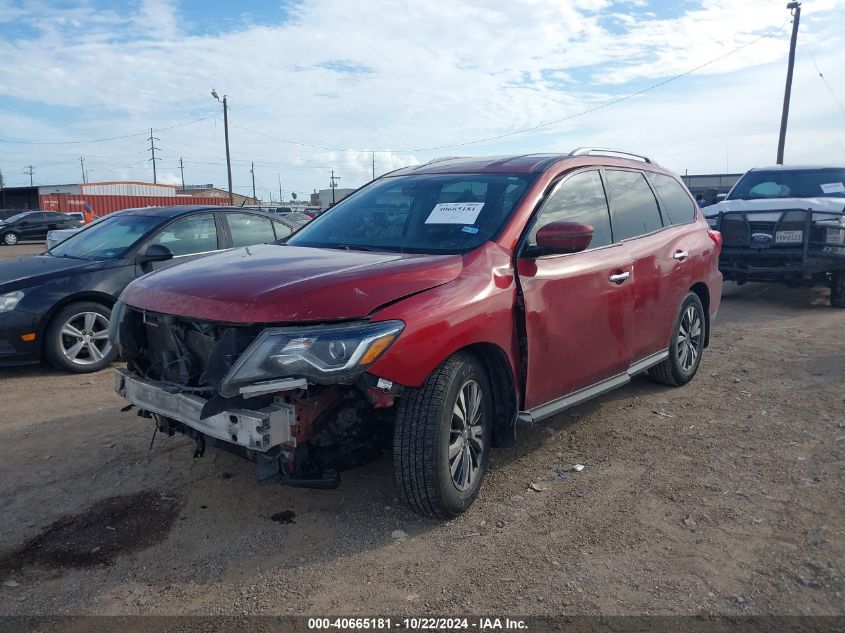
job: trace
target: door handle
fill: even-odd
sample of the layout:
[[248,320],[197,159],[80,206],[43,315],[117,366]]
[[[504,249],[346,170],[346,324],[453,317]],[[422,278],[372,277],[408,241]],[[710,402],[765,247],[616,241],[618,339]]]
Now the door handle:
[[677,260],[682,261],[686,259],[689,255],[688,251],[677,250],[673,255],[673,258]]
[[609,276],[609,281],[614,283],[621,284],[629,278],[631,274],[628,270],[627,272],[614,273]]

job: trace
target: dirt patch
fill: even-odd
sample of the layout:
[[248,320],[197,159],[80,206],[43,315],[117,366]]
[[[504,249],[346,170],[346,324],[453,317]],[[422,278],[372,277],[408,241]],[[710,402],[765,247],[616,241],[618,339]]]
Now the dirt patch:
[[118,556],[146,548],[165,538],[178,514],[179,504],[178,499],[152,491],[146,491],[132,495],[107,498],[91,506],[82,513],[60,518],[41,533],[11,552],[0,557],[0,569],[17,570],[27,567],[39,567],[48,569],[67,568],[85,568],[109,564]]

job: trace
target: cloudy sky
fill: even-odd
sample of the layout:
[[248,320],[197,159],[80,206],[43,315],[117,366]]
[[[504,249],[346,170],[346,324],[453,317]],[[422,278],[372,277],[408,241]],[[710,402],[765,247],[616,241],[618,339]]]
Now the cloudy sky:
[[[444,155],[484,155],[567,150],[586,145],[641,151],[680,173],[732,172],[774,162],[791,23],[785,0],[306,0],[277,1],[171,0],[49,2],[42,0],[0,0],[0,167],[9,186],[29,184],[26,165],[34,165],[36,185],[81,181],[80,156],[91,180],[152,180],[148,135],[155,128],[159,182],[180,182],[179,159],[183,158],[186,183],[226,184],[222,107],[209,95],[212,88],[229,97],[234,189],[247,194],[251,188],[250,161],[254,161],[259,196],[284,194],[328,187],[330,169],[340,176],[339,186],[355,187],[369,180],[373,153],[377,173]],[[787,163],[845,161],[845,0],[804,1],[786,151]],[[645,90],[705,64],[692,74]]]

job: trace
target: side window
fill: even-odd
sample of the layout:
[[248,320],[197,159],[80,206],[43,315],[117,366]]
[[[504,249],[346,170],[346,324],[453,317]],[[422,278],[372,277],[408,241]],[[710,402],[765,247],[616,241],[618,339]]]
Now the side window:
[[687,223],[693,221],[695,217],[695,205],[683,186],[672,177],[661,174],[651,173],[650,177],[663,206],[664,214],[669,223],[674,225]]
[[152,239],[148,245],[159,244],[171,249],[175,257],[213,251],[218,249],[217,233],[213,215],[209,214],[204,214],[181,219],[169,225]]
[[663,227],[657,203],[653,193],[642,173],[635,171],[606,170],[607,185],[611,204],[611,213],[614,239],[619,241],[650,233]]
[[227,219],[232,239],[232,247],[248,246],[276,241],[271,219],[251,214],[233,213],[227,213],[225,217]]
[[554,221],[568,221],[584,223],[593,227],[594,233],[589,249],[605,246],[612,243],[611,228],[607,202],[599,173],[598,171],[588,171],[573,175],[560,186],[543,205],[529,234],[528,245],[536,245],[536,233],[543,226]]
[[281,239],[290,235],[292,232],[291,228],[284,224],[280,222],[273,222],[273,226],[275,231],[275,235],[276,239]]

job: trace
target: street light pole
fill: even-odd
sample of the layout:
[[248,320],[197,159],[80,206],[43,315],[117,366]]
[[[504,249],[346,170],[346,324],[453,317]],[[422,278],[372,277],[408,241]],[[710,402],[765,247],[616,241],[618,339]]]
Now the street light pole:
[[[227,95],[224,95],[222,99],[224,118],[224,132],[226,156],[228,183],[228,190],[230,205],[234,204],[233,196],[231,164],[229,143],[228,120],[228,114]],[[216,100],[220,101],[215,89],[212,89],[211,94]]]
[[796,1],[788,3],[787,8],[792,10],[793,18],[793,28],[791,38],[787,73],[779,138],[777,154],[777,164],[782,165],[784,161],[785,140],[792,85],[794,64],[798,30],[801,10],[801,3]]

